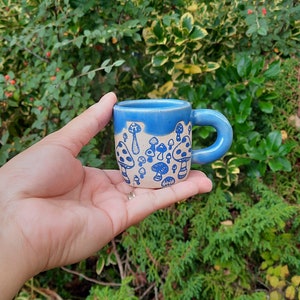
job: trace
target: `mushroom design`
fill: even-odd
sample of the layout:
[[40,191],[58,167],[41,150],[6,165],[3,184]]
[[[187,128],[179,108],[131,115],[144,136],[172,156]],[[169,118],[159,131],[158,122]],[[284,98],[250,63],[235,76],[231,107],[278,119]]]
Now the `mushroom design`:
[[167,150],[167,147],[162,143],[160,143],[157,147],[156,149],[159,153],[157,157],[158,160],[162,161],[164,158],[164,154]]
[[171,138],[168,142],[169,150],[171,150],[174,144],[174,140],[172,139]]
[[119,164],[122,175],[126,183],[130,183],[130,180],[127,174],[127,169],[129,169],[133,168],[135,164],[134,160],[129,151],[125,143],[121,141],[120,140],[116,148],[116,156],[118,164]]
[[175,179],[171,176],[167,176],[161,183],[162,188],[163,187],[166,187],[174,184],[175,183]]
[[132,143],[132,153],[136,155],[137,154],[141,151],[140,150],[137,139],[137,133],[141,132],[141,128],[142,129],[140,125],[136,123],[131,123],[128,129],[128,130],[132,135],[133,136]]
[[181,134],[183,133],[184,129],[183,125],[180,123],[178,123],[175,128],[176,136],[176,140],[179,142],[181,139]]
[[138,158],[139,166],[142,167],[142,165],[146,163],[146,158],[143,156],[139,156]]
[[152,166],[151,170],[156,173],[154,177],[152,178],[156,181],[158,181],[162,180],[162,176],[168,172],[169,170],[168,165],[162,162],[158,162]]
[[188,170],[187,166],[187,162],[190,160],[192,151],[190,137],[186,135],[186,136],[183,137],[181,143],[178,144],[174,149],[172,155],[173,153],[173,158],[177,161],[181,163],[179,172],[178,173],[178,178],[180,179],[184,178],[187,174]]
[[170,164],[171,158],[172,157],[170,153],[169,153],[166,155],[167,163]]
[[134,179],[135,183],[138,185],[140,185],[140,180],[138,176],[136,175],[135,174]]
[[145,151],[145,155],[148,157],[147,161],[151,163],[153,160],[153,158],[155,155],[156,146],[159,142],[157,138],[156,137],[152,137],[149,141],[150,147],[151,148],[149,148]]
[[140,178],[143,179],[146,173],[146,169],[143,167],[141,167],[138,171],[139,175],[140,173]]

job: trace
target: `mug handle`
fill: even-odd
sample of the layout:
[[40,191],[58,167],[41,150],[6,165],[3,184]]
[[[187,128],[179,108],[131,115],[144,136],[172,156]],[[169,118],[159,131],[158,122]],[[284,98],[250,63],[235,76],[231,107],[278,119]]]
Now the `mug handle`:
[[224,155],[229,149],[232,143],[233,135],[232,127],[226,117],[222,114],[217,111],[209,109],[196,109],[192,110],[191,117],[191,121],[192,125],[203,126],[211,126],[215,128],[217,132],[217,137],[215,142],[210,146],[202,149],[192,150],[192,163],[199,164],[206,164],[214,161],[218,159]]

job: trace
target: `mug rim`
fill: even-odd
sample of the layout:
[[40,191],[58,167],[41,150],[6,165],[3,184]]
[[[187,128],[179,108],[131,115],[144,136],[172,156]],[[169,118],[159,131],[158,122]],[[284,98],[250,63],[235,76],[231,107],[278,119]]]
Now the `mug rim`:
[[113,109],[115,110],[138,111],[151,111],[155,109],[155,110],[166,111],[182,109],[191,108],[191,104],[188,101],[179,99],[167,98],[159,98],[155,99],[140,99],[124,100],[119,102],[114,105]]

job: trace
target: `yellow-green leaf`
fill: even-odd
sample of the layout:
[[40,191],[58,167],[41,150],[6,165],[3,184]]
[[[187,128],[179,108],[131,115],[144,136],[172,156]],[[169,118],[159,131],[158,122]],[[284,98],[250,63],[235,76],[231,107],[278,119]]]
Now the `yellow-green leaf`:
[[279,278],[275,276],[271,276],[269,279],[270,285],[274,288],[276,288],[277,287],[279,282]]
[[270,294],[270,295],[269,299],[272,300],[280,300],[282,299],[281,294],[277,291],[272,291]]
[[282,279],[283,277],[283,279],[286,278],[289,274],[289,270],[287,265],[285,265],[281,267],[280,275]]
[[298,286],[300,285],[300,276],[298,275],[296,275],[292,277],[291,280],[293,284],[293,285]]
[[181,70],[186,74],[197,74],[202,73],[202,71],[200,67],[196,65],[188,64],[179,63],[175,65],[175,68]]
[[159,89],[159,93],[163,95],[169,92],[173,87],[173,82],[171,81],[166,82],[163,86],[162,85]]
[[291,299],[291,300],[295,299],[296,291],[294,286],[288,286],[285,292],[285,295],[287,299]]

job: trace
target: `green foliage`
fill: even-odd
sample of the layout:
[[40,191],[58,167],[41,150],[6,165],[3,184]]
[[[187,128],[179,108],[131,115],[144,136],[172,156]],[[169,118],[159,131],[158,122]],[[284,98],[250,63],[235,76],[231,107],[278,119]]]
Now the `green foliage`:
[[244,1],[244,11],[241,12],[244,17],[247,28],[246,35],[250,38],[251,42],[250,52],[254,53],[259,53],[263,51],[279,53],[285,55],[298,54],[297,45],[300,40],[300,25],[299,21],[300,15],[300,8],[295,1],[289,0],[280,0],[276,1],[252,1],[249,4]]
[[117,300],[121,299],[128,300],[137,300],[138,298],[134,296],[134,290],[128,285],[132,279],[133,278],[125,278],[122,282],[121,286],[119,289],[115,289],[107,287],[102,287],[96,286],[92,288],[90,294],[86,299],[87,300]]
[[[227,116],[234,129],[234,141],[229,152],[215,163],[201,167],[214,181],[214,190],[208,195],[186,200],[150,216],[138,225],[130,228],[91,259],[72,266],[72,275],[61,269],[45,272],[23,288],[19,299],[38,299],[43,291],[54,290],[63,298],[100,299],[261,299],[298,296],[300,228],[299,205],[300,194],[299,183],[300,134],[295,119],[300,95],[299,84],[299,5],[290,0],[262,1],[229,1],[225,0],[197,1],[118,0],[113,2],[101,0],[0,1],[0,165],[44,136],[58,129],[110,90],[116,91],[120,100],[127,98],[166,97],[186,99],[196,108],[212,108],[220,111]],[[116,168],[113,151],[112,126],[108,126],[84,148],[79,157],[83,164],[97,167]],[[209,146],[216,137],[212,128],[193,128],[193,147]],[[69,287],[82,286],[81,294]],[[277,270],[289,270],[283,278]]]

